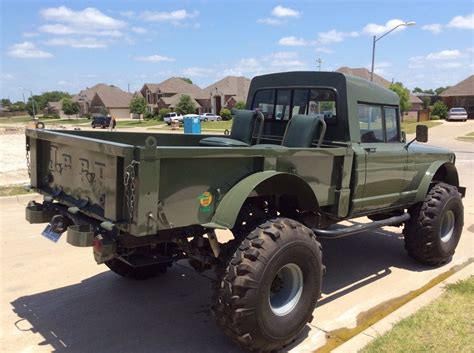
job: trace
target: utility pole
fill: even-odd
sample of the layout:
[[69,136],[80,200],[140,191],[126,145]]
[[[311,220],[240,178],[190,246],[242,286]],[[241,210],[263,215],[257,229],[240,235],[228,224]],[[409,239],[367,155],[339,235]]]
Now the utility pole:
[[321,65],[323,61],[321,58],[319,58],[316,60],[318,67],[318,71],[321,71]]
[[130,93],[130,84],[128,82],[128,93]]

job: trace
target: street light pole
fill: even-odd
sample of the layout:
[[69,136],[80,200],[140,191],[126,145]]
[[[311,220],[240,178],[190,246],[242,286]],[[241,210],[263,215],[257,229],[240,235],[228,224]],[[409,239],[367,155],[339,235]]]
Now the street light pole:
[[391,29],[379,37],[377,38],[375,34],[373,37],[372,56],[371,72],[371,76],[370,80],[373,81],[374,68],[375,56],[375,50],[376,42],[392,32],[396,29],[403,26],[412,26],[416,24],[416,22],[412,21],[408,22],[401,23]]

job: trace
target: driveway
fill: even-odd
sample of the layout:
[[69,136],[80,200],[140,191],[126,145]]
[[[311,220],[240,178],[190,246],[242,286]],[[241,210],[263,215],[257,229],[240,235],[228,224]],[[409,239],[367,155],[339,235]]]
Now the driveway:
[[[216,326],[210,314],[212,273],[197,274],[188,267],[185,261],[177,263],[165,275],[149,281],[136,282],[123,279],[95,264],[90,248],[77,248],[69,246],[63,238],[55,244],[38,235],[45,225],[29,225],[24,220],[24,208],[28,197],[0,199],[1,252],[0,333],[1,350],[6,352],[55,351],[81,352],[88,351],[113,352],[241,352]],[[399,228],[390,227],[345,238],[323,241],[323,261],[327,267],[322,297],[314,313],[314,318],[294,345],[287,349],[293,352],[308,352],[323,347],[327,351],[334,342],[344,340],[351,328],[365,324],[408,294],[439,278],[457,265],[472,261],[474,224],[474,167],[473,163],[474,143],[457,141],[453,139],[474,130],[474,120],[466,123],[447,123],[429,130],[431,144],[450,148],[456,151],[461,184],[468,187],[465,204],[465,227],[458,249],[451,263],[435,269],[415,263],[405,253]]]

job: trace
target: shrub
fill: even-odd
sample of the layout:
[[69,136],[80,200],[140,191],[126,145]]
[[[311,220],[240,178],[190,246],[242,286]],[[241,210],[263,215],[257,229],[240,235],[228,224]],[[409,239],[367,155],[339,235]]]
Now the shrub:
[[56,114],[51,114],[53,115],[43,115],[41,119],[60,119],[60,116]]
[[230,120],[232,118],[231,111],[227,108],[222,108],[220,112],[220,116],[221,116],[223,120]]
[[441,118],[437,115],[431,115],[430,118],[430,120],[438,120]]
[[162,121],[163,120],[165,115],[171,112],[171,109],[165,108],[163,108],[159,110],[158,114],[157,119]]
[[242,110],[246,108],[246,103],[243,101],[238,101],[237,103],[236,101],[235,108],[235,109]]
[[433,115],[438,116],[443,119],[445,119],[449,110],[445,103],[440,100],[433,105],[433,107],[431,113]]
[[150,120],[155,118],[155,117],[154,113],[147,111],[143,114],[143,119],[146,120]]

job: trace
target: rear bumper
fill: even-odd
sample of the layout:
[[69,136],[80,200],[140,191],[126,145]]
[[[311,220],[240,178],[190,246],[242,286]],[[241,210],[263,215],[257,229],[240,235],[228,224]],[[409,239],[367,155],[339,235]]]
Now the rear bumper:
[[468,116],[466,115],[452,115],[447,117],[447,120],[464,120],[468,119]]

